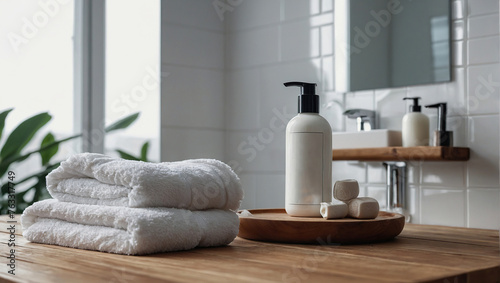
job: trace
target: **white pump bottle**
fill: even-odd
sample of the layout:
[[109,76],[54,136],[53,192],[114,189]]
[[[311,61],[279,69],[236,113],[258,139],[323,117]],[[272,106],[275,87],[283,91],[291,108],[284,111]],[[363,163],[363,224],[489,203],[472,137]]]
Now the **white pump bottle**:
[[284,84],[286,87],[291,86],[299,86],[302,90],[298,100],[299,104],[298,110],[299,114],[290,120],[286,129],[286,201],[285,208],[287,213],[292,216],[313,217],[321,217],[320,210],[320,202],[330,202],[332,198],[332,131],[329,122],[319,115],[319,97],[316,93],[316,84],[300,82],[289,82]]

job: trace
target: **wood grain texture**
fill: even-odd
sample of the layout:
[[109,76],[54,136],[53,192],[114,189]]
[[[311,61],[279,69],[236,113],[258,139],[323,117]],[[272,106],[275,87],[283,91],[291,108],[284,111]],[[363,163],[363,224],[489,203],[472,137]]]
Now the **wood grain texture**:
[[346,149],[337,149],[332,151],[333,161],[348,160],[373,161],[467,161],[470,157],[470,152],[469,148],[457,147],[442,147],[420,146],[418,147],[394,147],[372,148]]
[[8,275],[6,267],[7,244],[8,238],[6,217],[1,215],[0,243],[2,254],[0,277],[0,282],[266,282],[486,282],[498,282],[500,278],[500,261],[498,231],[436,226],[406,224],[402,233],[393,240],[374,244],[345,245],[329,244],[314,245],[259,242],[237,238],[229,246],[213,248],[194,249],[189,251],[157,254],[148,256],[127,256],[55,246],[31,243],[22,238],[20,229],[16,229],[16,276]]
[[287,243],[302,243],[317,244],[329,242],[330,243],[364,243],[377,242],[389,240],[400,234],[403,229],[405,222],[404,216],[396,213],[380,212],[378,217],[374,219],[358,219],[348,218],[327,220],[322,218],[293,217],[288,215],[284,209],[257,209],[249,211],[253,214],[250,216],[240,216],[240,230],[238,236],[246,239]]

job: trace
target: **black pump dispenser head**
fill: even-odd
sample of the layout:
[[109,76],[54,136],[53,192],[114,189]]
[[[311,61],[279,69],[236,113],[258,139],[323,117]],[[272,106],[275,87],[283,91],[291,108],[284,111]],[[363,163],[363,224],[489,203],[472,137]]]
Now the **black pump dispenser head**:
[[288,82],[283,84],[287,87],[292,86],[297,86],[301,87],[301,94],[298,98],[298,113],[319,113],[319,97],[316,93],[316,83],[296,82]]
[[409,106],[409,112],[421,112],[421,106],[419,104],[419,99],[421,99],[421,97],[406,97],[402,99],[405,100],[407,100],[412,99],[414,104]]

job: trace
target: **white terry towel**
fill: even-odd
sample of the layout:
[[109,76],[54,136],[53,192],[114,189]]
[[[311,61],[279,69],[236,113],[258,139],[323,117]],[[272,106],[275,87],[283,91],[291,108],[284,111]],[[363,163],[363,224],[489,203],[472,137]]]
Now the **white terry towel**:
[[243,197],[243,192],[239,178],[228,165],[220,161],[211,159],[195,159],[176,162],[153,163],[118,159],[100,154],[90,153],[83,153],[71,156],[47,176],[47,188],[52,197],[61,201],[97,205],[140,207],[163,207],[182,208],[192,210],[216,209],[231,210],[237,211]]
[[114,253],[139,255],[162,252],[186,250],[198,247],[205,247],[226,245],[233,241],[238,233],[239,225],[238,217],[235,212],[219,210],[194,211],[172,208],[136,208],[88,205],[62,202],[52,199],[36,202],[24,211],[21,220],[23,235],[29,241],[46,244],[52,244],[76,248],[102,251]]

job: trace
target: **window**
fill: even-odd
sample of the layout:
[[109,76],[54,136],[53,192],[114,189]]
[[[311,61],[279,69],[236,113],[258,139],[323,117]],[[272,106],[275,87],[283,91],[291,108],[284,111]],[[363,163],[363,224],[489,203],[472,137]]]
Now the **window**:
[[117,154],[113,151],[118,148],[138,156],[141,148],[146,141],[150,142],[148,158],[153,161],[159,161],[160,103],[160,77],[159,73],[160,53],[160,1],[125,0],[106,0],[106,90],[105,111],[106,121],[111,122],[129,114],[140,112],[139,119],[130,127],[124,131],[106,136],[105,143],[105,153],[110,154]]
[[[149,160],[159,162],[160,105],[159,101],[160,25],[160,1],[122,0],[109,0],[103,2],[84,0],[79,1],[65,0],[1,0],[0,5],[0,80],[0,111],[10,108],[15,108],[9,115],[5,126],[3,139],[22,121],[41,112],[49,112],[52,117],[51,121],[35,136],[30,144],[31,149],[37,149],[47,132],[53,132],[57,140],[85,131],[82,125],[96,114],[99,119],[98,123],[87,123],[92,131],[99,123],[107,125],[131,113],[141,112],[139,119],[128,129],[104,136],[105,153],[116,155],[116,148],[138,155],[143,142],[150,141]],[[26,176],[41,171],[40,155],[35,154],[25,161],[17,164],[16,170]],[[82,151],[82,142],[63,142],[53,161],[60,161],[72,154]],[[104,64],[95,64],[88,69],[93,60],[99,60],[92,53],[96,43],[106,47],[100,55]],[[93,87],[90,83],[99,84],[95,89],[103,90],[92,94],[105,103],[88,103]],[[88,23],[91,27],[89,37],[79,36]],[[101,68],[102,80],[91,79],[96,73],[94,68]],[[105,36],[101,37],[91,33],[105,29]],[[19,190],[32,185],[27,182]],[[102,14],[104,2],[106,12]],[[94,4],[94,10],[88,8]],[[99,17],[107,21],[98,21]]]
[[[42,139],[49,130],[58,138],[68,137],[74,134],[73,105],[73,43],[74,13],[74,1],[2,0],[0,4],[0,56],[0,112],[9,108],[14,108],[7,119],[2,140],[19,124],[26,119],[41,112],[48,112],[52,116],[51,120],[30,143],[26,150],[38,148]],[[24,175],[28,175],[39,171],[41,167],[38,155],[33,155],[27,161],[19,164],[18,171]],[[53,159],[60,159],[77,151],[74,143],[65,143],[60,146],[59,153]]]

